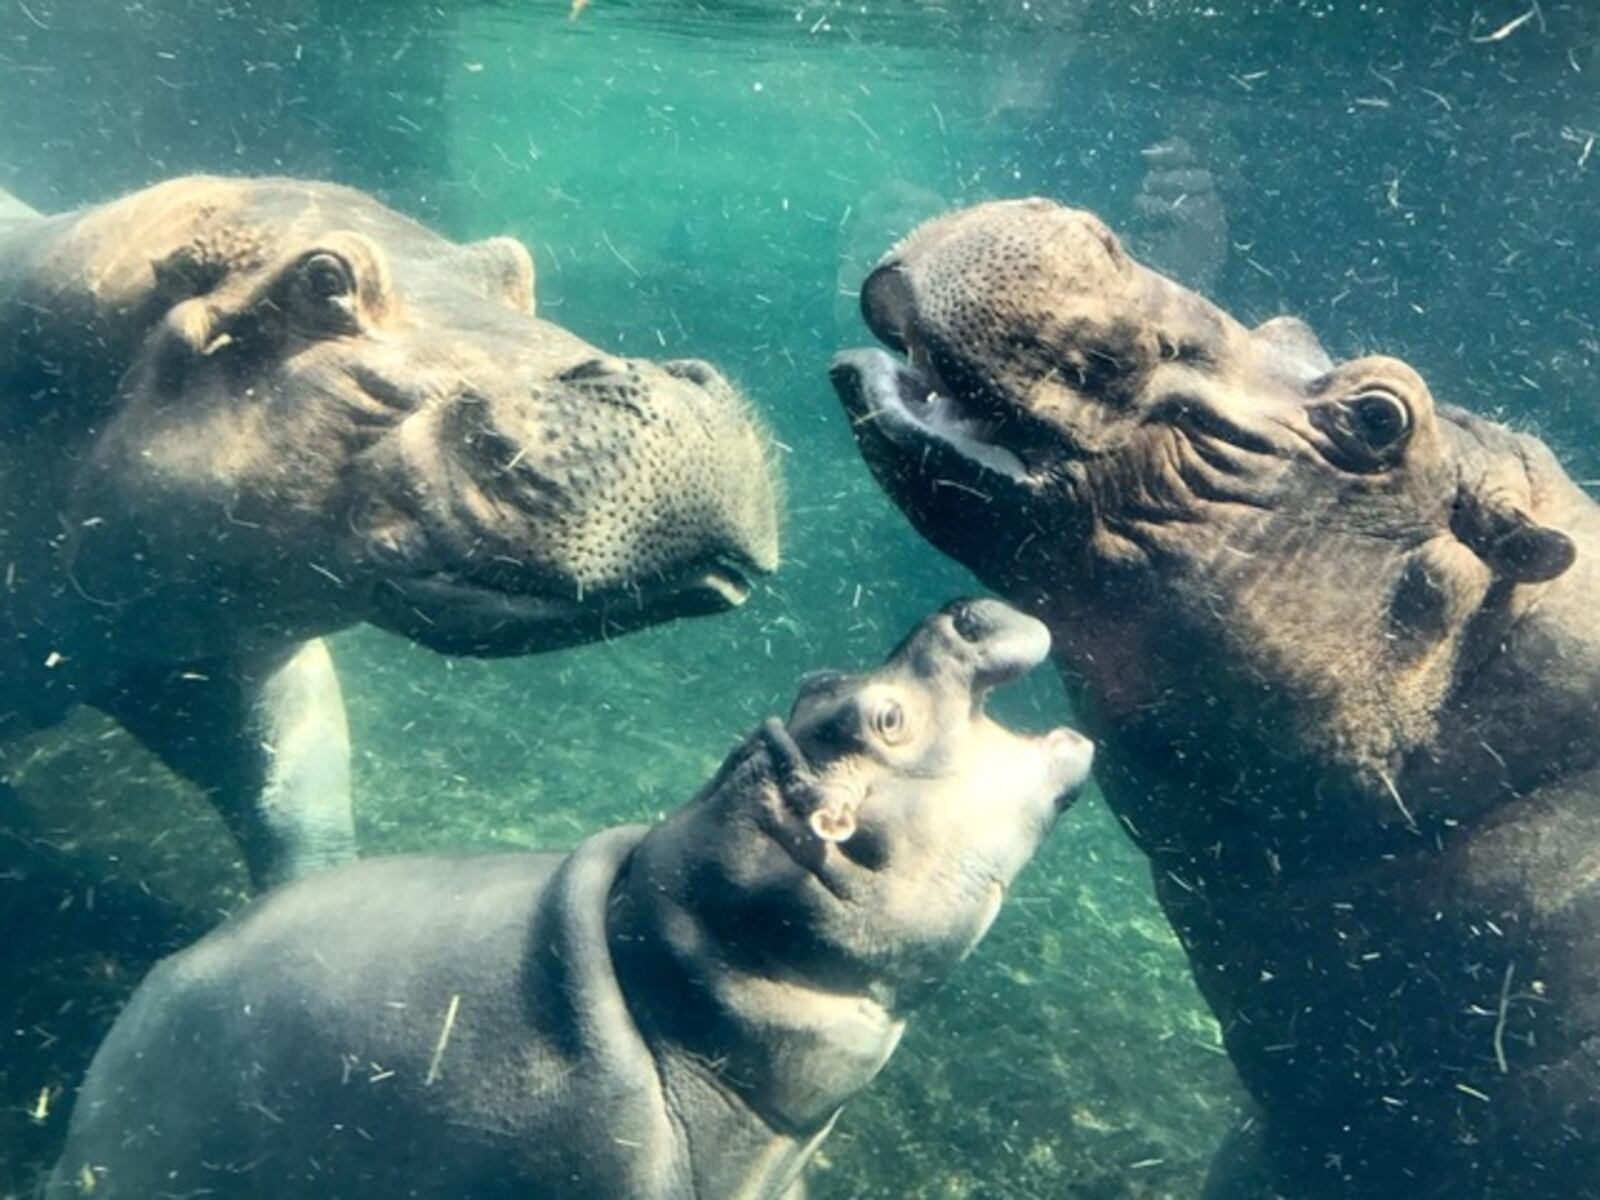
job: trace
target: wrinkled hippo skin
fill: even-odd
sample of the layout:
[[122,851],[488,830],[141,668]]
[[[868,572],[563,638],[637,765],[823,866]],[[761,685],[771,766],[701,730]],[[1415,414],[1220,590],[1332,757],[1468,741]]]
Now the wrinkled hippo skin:
[[841,355],[833,373],[866,459],[883,486],[929,540],[1053,628],[1058,662],[1102,748],[1099,778],[1109,802],[1151,862],[1153,881],[1260,1114],[1230,1148],[1213,1197],[1600,1196],[1600,765],[1600,513],[1538,440],[1434,401],[1416,370],[1387,356],[1333,363],[1305,325],[1283,317],[1249,330],[1205,300],[1139,265],[1094,216],[1032,199],[979,206],[926,225],[867,278],[862,298],[869,325],[908,362],[872,350]]
[[510,238],[455,245],[355,190],[314,182],[195,177],[173,180],[98,207],[48,219],[0,204],[0,550],[6,597],[0,616],[0,731],[48,726],[80,702],[104,709],[211,794],[237,836],[256,882],[265,884],[352,854],[346,733],[338,686],[319,636],[367,620],[448,653],[507,656],[572,645],[678,616],[721,611],[745,597],[749,577],[776,565],[776,504],[764,439],[740,396],[706,363],[617,360],[535,316],[533,262]]
[[985,694],[1044,660],[1050,643],[1044,625],[994,600],[958,601],[922,622],[877,671],[809,676],[786,723],[772,719],[733,753],[698,798],[659,825],[603,831],[570,854],[372,859],[283,887],[152,973],[108,1035],[81,1092],[50,1196],[395,1197],[645,1200],[798,1196],[797,1177],[847,1101],[883,1068],[911,1011],[984,936],[1006,892],[1088,772],[1093,747],[1070,729],[1018,736],[984,715]]

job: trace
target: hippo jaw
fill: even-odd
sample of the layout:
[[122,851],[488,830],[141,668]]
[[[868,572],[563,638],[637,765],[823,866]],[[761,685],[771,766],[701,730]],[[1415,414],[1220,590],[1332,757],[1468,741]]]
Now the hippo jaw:
[[441,652],[491,657],[581,644],[675,619],[718,614],[741,606],[750,597],[752,576],[766,572],[755,564],[730,560],[681,571],[604,597],[575,588],[570,596],[542,595],[532,590],[507,590],[446,573],[385,579],[377,586],[368,620]]
[[[85,245],[103,236],[117,257],[91,281],[107,327],[128,342],[129,366],[70,492],[69,570],[104,615],[194,643],[193,654],[240,638],[290,641],[365,619],[441,651],[494,656],[546,650],[739,605],[777,564],[778,499],[768,439],[745,400],[707,363],[616,359],[534,315],[532,259],[510,238],[457,246],[349,189],[294,181],[179,180],[82,217]],[[163,236],[130,257],[115,240],[134,204]]]
[[967,412],[961,401],[924,366],[898,361],[882,350],[845,352],[835,359],[830,371],[855,420],[881,422],[883,435],[892,441],[960,456],[983,474],[996,475],[1013,485],[1026,486],[1033,476],[1024,458],[1001,439],[993,425]]
[[1215,765],[1224,789],[1239,762],[1297,764],[1333,788],[1354,788],[1376,820],[1396,817],[1391,792],[1409,754],[1432,737],[1439,705],[1461,675],[1573,560],[1571,539],[1537,521],[1527,445],[1513,434],[1433,403],[1425,384],[1406,364],[1378,356],[1335,365],[1301,323],[1278,319],[1251,331],[1201,298],[1135,263],[1098,219],[1041,200],[985,204],[929,223],[893,252],[862,287],[866,322],[906,363],[871,350],[838,357],[832,376],[864,457],[882,486],[928,540],[1052,626],[1063,668],[1084,685],[1092,719],[1156,759],[1174,744],[1191,745],[1190,763]]

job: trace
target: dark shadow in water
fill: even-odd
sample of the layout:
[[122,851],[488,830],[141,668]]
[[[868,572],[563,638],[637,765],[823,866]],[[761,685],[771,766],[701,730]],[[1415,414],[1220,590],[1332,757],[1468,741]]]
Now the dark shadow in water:
[[[222,914],[214,905],[238,901],[222,891],[191,896],[163,885],[169,879],[193,872],[195,848],[188,836],[168,843],[149,827],[138,856],[118,854],[115,844],[82,837],[77,829],[86,811],[99,819],[94,799],[80,794],[73,805],[53,793],[47,818],[24,791],[0,783],[0,929],[5,933],[5,953],[0,955],[0,1142],[0,1195],[28,1194],[37,1174],[48,1169],[61,1145],[74,1092],[101,1038],[134,987],[154,962],[202,935]],[[126,804],[119,818],[140,823],[142,805]]]

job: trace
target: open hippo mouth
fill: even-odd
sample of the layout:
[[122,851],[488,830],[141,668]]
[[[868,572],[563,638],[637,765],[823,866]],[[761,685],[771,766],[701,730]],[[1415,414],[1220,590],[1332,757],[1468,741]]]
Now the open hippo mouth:
[[770,572],[766,566],[731,555],[722,555],[636,585],[587,594],[577,591],[564,595],[521,587],[508,580],[480,579],[442,572],[384,581],[376,600],[391,627],[402,626],[414,639],[442,650],[486,655],[519,653],[517,646],[533,638],[541,648],[560,648],[628,632],[666,620],[718,614],[739,607],[749,599],[756,578]]
[[863,349],[843,352],[835,357],[829,370],[835,386],[855,422],[876,422],[883,435],[905,447],[931,446],[953,454],[976,467],[1021,485],[1032,480],[1034,471],[1008,436],[1005,421],[984,415],[972,401],[959,395],[913,350],[908,360],[901,360],[880,349]]
[[[767,759],[774,781],[755,823],[785,854],[839,899],[849,894],[855,870],[879,871],[893,858],[885,825],[903,818],[907,798],[914,807],[964,804],[981,792],[985,825],[1012,817],[1038,834],[1073,802],[1088,773],[1094,746],[1082,735],[1064,725],[1039,735],[1016,734],[993,721],[985,711],[989,694],[1014,682],[1047,660],[1052,642],[1046,625],[998,601],[986,598],[956,601],[922,621],[877,670],[860,676],[823,671],[805,680],[787,722],[769,718],[750,745]],[[1011,877],[1002,869],[993,878],[1002,893]]]

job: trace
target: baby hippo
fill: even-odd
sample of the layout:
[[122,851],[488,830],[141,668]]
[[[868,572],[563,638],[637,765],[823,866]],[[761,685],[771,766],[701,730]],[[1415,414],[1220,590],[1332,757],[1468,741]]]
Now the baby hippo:
[[984,936],[1008,888],[1090,769],[1091,743],[1069,729],[1020,737],[984,715],[985,694],[1044,660],[1050,639],[1043,625],[993,600],[963,600],[924,620],[875,672],[809,677],[786,723],[772,718],[733,753],[697,799],[660,824],[599,832],[568,855],[407,856],[365,861],[289,884],[153,972],[116,1023],[87,1074],[50,1197],[424,1197],[457,1200],[751,1200],[800,1195],[799,1174],[848,1099],[873,1080],[898,1043],[908,1014]]

